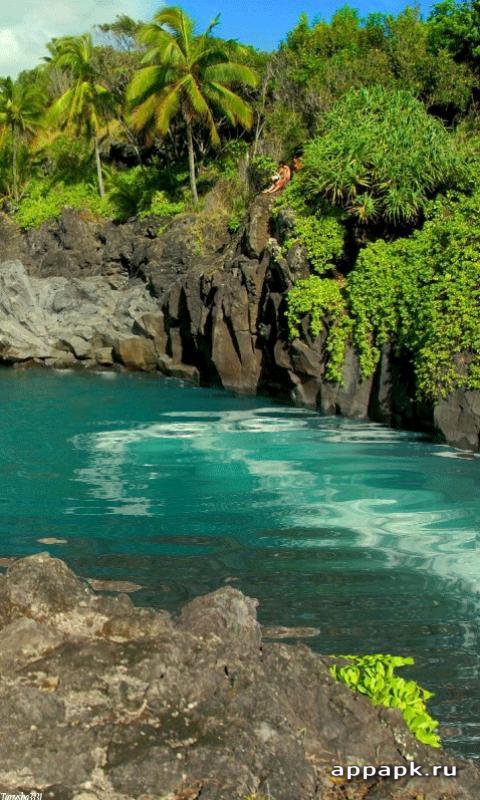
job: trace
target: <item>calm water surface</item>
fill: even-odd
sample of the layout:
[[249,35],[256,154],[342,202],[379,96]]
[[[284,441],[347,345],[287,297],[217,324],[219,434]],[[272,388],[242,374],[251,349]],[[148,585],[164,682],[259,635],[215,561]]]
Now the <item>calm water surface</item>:
[[229,583],[260,599],[260,620],[267,625],[316,626],[322,632],[310,645],[326,653],[389,652],[415,656],[417,663],[411,674],[437,693],[430,707],[442,724],[447,745],[466,754],[480,756],[479,617],[480,561],[480,461],[414,435],[371,424],[324,417],[257,398],[238,398],[221,391],[198,389],[147,376],[88,375],[0,371],[0,555],[24,555],[47,549],[37,541],[44,537],[67,538],[67,544],[48,547],[85,577],[134,580],[145,588],[135,595],[136,602],[176,609],[191,597]]

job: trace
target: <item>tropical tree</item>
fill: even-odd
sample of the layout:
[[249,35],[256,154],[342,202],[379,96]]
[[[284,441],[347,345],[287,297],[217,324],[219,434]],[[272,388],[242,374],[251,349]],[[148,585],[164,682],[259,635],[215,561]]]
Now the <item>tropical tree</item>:
[[67,72],[71,80],[71,86],[53,104],[49,113],[49,119],[54,122],[58,122],[63,129],[70,129],[76,133],[88,137],[92,142],[95,156],[99,193],[102,198],[105,193],[100,147],[105,131],[105,123],[112,108],[113,101],[111,94],[106,87],[99,82],[99,77],[95,62],[94,46],[90,33],[77,37],[68,37],[55,40],[49,46],[51,54],[50,61]]
[[164,135],[169,131],[173,119],[180,113],[183,118],[186,128],[191,190],[194,202],[198,203],[193,132],[193,122],[200,119],[208,127],[211,144],[217,146],[220,141],[215,115],[225,118],[233,125],[239,125],[247,129],[251,128],[253,115],[250,105],[236,93],[235,88],[241,86],[257,86],[257,77],[254,71],[246,65],[233,60],[236,46],[212,37],[212,31],[218,23],[218,16],[203,35],[196,35],[193,20],[179,7],[167,7],[157,13],[152,23],[144,27],[139,34],[140,42],[148,48],[142,61],[144,65],[135,75],[128,90],[127,96],[133,110],[132,119],[135,128],[141,129],[151,126],[157,134]]
[[35,85],[27,86],[13,82],[11,78],[1,80],[0,87],[0,138],[3,142],[10,135],[11,141],[12,175],[13,193],[16,203],[19,199],[19,147],[33,137],[42,123],[43,107],[42,95]]

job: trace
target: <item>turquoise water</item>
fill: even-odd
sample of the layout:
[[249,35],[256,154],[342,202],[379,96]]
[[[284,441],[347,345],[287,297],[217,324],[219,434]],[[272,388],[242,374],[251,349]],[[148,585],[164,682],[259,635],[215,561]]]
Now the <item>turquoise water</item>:
[[[466,754],[479,756],[480,735],[479,640],[478,620],[480,577],[480,460],[412,435],[373,424],[324,417],[257,398],[238,398],[221,391],[191,388],[170,380],[132,375],[89,375],[0,371],[1,556],[28,554],[46,550],[65,559],[84,577],[131,580],[143,585],[134,602],[176,609],[191,597],[229,583],[260,599],[260,620],[267,625],[314,626],[322,633],[308,642],[323,652],[389,652],[414,655],[418,663],[411,674],[437,693],[431,709],[443,724],[446,744]],[[66,544],[45,547],[37,541],[45,536],[66,539]]]

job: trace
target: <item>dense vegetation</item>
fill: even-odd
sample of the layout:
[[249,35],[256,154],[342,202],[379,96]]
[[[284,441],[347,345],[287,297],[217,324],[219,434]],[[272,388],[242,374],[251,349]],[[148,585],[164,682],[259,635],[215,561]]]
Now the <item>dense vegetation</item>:
[[371,375],[386,344],[413,362],[419,394],[436,397],[457,387],[480,388],[480,230],[478,81],[480,68],[479,6],[472,0],[445,0],[434,7],[427,20],[410,6],[397,15],[371,14],[365,19],[347,5],[329,20],[301,18],[275,53],[263,53],[243,43],[218,39],[215,19],[205,33],[196,31],[193,21],[178,7],[162,8],[148,24],[124,16],[85,35],[54,40],[48,44],[48,58],[34,69],[0,81],[0,195],[5,210],[23,227],[36,226],[70,206],[118,220],[149,214],[167,218],[194,208],[200,213],[209,194],[208,214],[212,215],[212,197],[217,197],[217,212],[232,233],[239,229],[250,199],[267,184],[277,162],[301,151],[303,167],[277,202],[275,215],[289,214],[283,249],[299,242],[311,265],[311,276],[298,282],[288,294],[288,320],[292,337],[305,335],[299,321],[308,314],[312,338],[326,328],[327,377],[340,381],[347,340],[355,342],[364,376]]

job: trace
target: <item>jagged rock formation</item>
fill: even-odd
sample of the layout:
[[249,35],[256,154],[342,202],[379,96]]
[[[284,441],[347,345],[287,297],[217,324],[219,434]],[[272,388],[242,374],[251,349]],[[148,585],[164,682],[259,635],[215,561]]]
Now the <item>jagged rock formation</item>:
[[[253,205],[243,229],[233,238],[213,218],[200,229],[196,216],[179,216],[161,233],[159,221],[147,220],[120,225],[94,222],[68,210],[57,220],[22,236],[7,222],[0,223],[0,359],[9,363],[39,362],[54,366],[121,366],[131,369],[156,370],[207,385],[216,384],[238,392],[273,394],[330,413],[362,418],[367,417],[393,425],[439,432],[452,445],[473,450],[480,450],[480,392],[457,392],[436,404],[419,405],[416,400],[410,361],[393,356],[386,347],[375,376],[363,381],[354,348],[348,347],[341,386],[325,380],[324,333],[312,339],[305,320],[302,338],[289,343],[284,313],[286,294],[294,279],[308,275],[308,266],[301,248],[295,244],[285,256],[279,245],[290,223],[286,214],[272,230],[270,198],[262,196]],[[25,265],[28,276],[17,266],[4,262],[18,259]]]
[[[241,800],[256,793],[277,800],[410,800],[424,796],[432,800],[476,800],[480,775],[475,766],[419,744],[409,733],[398,711],[374,708],[367,699],[331,679],[327,661],[301,645],[262,642],[255,601],[228,587],[188,603],[176,620],[167,613],[135,608],[127,596],[110,597],[97,595],[62,562],[43,554],[16,561],[0,579],[0,792],[15,794],[37,791],[50,800]],[[411,778],[345,782],[331,776],[332,765],[406,765],[411,758],[427,772],[433,764],[457,764],[458,778]]]
[[136,323],[145,325],[159,313],[156,303],[145,291],[142,283],[122,276],[73,278],[53,277],[46,279],[29,276],[21,262],[5,262],[0,271],[0,355],[4,362],[44,362],[47,366],[68,367],[80,362],[92,365],[112,365],[114,361],[114,348],[128,366],[134,365],[140,369],[151,369],[156,363],[153,341],[131,335]]

